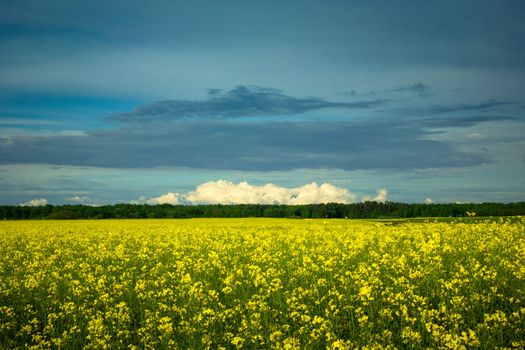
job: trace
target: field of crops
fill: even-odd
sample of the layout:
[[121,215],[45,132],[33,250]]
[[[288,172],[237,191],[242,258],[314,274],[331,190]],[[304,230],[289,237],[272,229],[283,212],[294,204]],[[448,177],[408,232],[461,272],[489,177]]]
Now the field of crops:
[[115,349],[227,349],[238,348],[257,349],[438,348],[525,348],[525,218],[509,221],[462,223],[385,223],[344,220],[217,219],[213,220],[11,221],[0,223],[0,348]]

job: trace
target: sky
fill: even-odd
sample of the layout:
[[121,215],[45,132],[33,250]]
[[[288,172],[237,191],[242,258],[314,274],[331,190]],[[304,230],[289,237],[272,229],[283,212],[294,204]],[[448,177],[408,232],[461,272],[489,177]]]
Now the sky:
[[231,1],[180,0],[134,1],[0,0],[0,204],[25,205],[60,204],[162,203],[185,204],[210,203],[277,203],[294,204],[372,200],[417,203],[474,202],[513,202],[525,199],[525,1],[374,1],[329,0]]

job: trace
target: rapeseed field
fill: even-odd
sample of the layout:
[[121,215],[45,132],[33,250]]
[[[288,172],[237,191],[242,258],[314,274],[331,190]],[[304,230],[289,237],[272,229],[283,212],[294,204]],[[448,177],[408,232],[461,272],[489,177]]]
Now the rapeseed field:
[[519,218],[512,221],[461,223],[405,223],[397,225],[367,221],[337,220],[224,219],[202,220],[25,221],[0,221],[0,349],[335,349],[428,348],[461,349],[525,348],[525,220]]

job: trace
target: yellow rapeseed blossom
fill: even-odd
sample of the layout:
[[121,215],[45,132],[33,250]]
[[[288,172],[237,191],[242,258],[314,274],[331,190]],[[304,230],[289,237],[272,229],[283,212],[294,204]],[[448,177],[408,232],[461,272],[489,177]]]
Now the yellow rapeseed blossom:
[[475,222],[398,222],[394,225],[379,221],[254,219],[130,220],[84,221],[3,221],[0,226],[0,349],[241,349],[356,349],[435,348],[449,349],[490,348],[523,348],[525,336],[525,220],[521,218],[486,220],[480,219]]

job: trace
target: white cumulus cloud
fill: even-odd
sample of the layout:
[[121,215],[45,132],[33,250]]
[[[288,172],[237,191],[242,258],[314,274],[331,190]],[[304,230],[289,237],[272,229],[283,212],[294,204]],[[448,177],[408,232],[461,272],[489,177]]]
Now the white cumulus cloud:
[[185,197],[186,200],[195,204],[264,204],[300,204],[323,203],[351,203],[355,201],[356,196],[345,188],[340,188],[328,183],[324,183],[320,185],[314,182],[299,187],[289,188],[276,185],[270,183],[261,186],[251,185],[246,182],[241,182],[237,184],[227,180],[219,180],[205,183],[198,186],[195,191],[189,192]]
[[33,199],[31,200],[20,204],[20,206],[30,206],[34,207],[39,206],[44,206],[48,204],[48,203],[47,199],[41,198],[39,199]]
[[77,195],[76,196],[65,198],[67,201],[72,202],[75,204],[77,204],[89,206],[100,206],[101,204],[87,196],[83,196]]
[[147,204],[153,204],[151,205],[160,204],[170,204],[174,205],[176,204],[180,204],[182,198],[181,194],[172,192],[168,192],[168,193],[162,195],[158,197],[151,198],[147,200],[146,201]]
[[[186,193],[168,192],[158,197],[148,198],[141,195],[140,199],[129,202],[135,204],[149,204],[153,205],[160,204],[273,204],[297,205],[323,203],[341,203],[345,204],[357,202],[357,195],[345,188],[339,187],[329,183],[318,184],[314,182],[296,187],[284,187],[270,183],[262,185],[252,185],[245,181],[237,183],[227,180],[220,180],[207,182],[197,186],[195,190]],[[386,202],[388,194],[387,189],[378,189],[375,196],[363,196],[361,201],[369,201]]]
[[383,188],[384,189],[378,189],[377,192],[376,196],[364,196],[362,199],[362,201],[374,201],[383,203],[387,201],[388,193],[388,191],[387,190]]
[[65,198],[68,200],[77,203],[82,204],[86,203],[90,201],[90,198],[86,196],[82,196],[76,195],[76,196],[68,198]]
[[433,202],[434,201],[430,198],[426,198],[424,201],[425,204],[432,204]]

